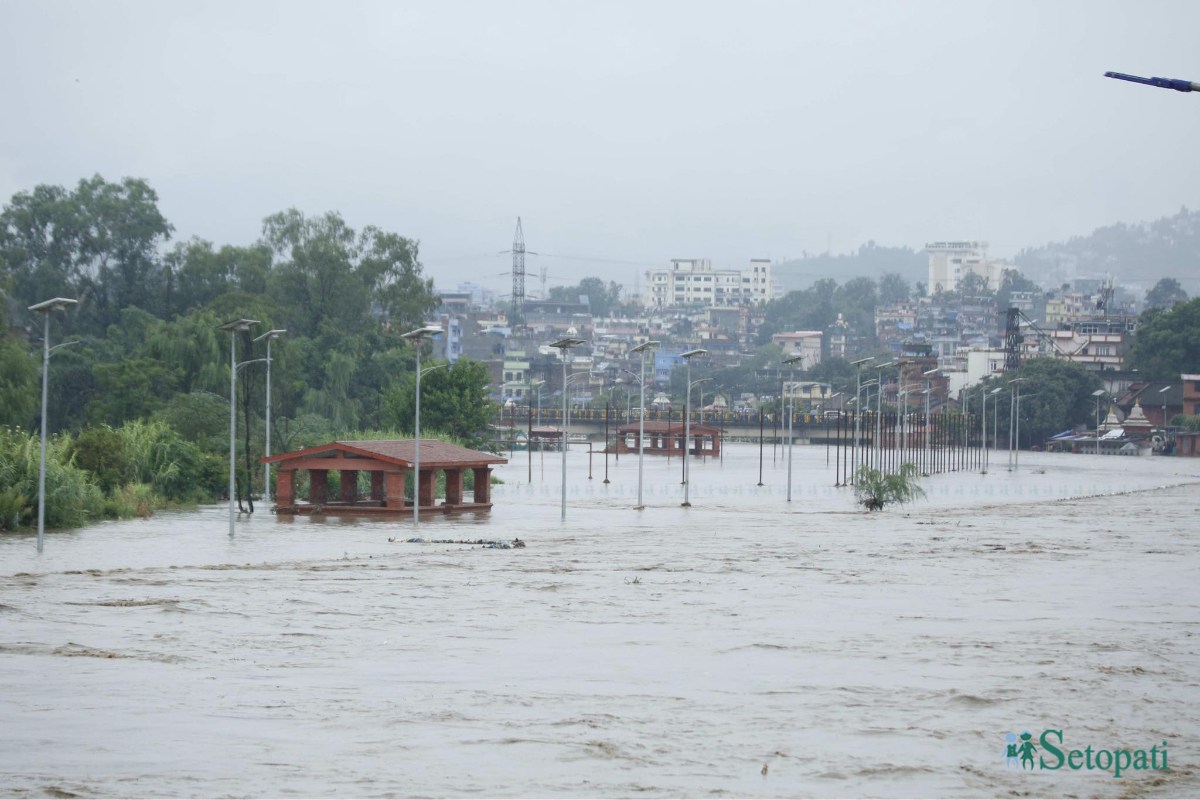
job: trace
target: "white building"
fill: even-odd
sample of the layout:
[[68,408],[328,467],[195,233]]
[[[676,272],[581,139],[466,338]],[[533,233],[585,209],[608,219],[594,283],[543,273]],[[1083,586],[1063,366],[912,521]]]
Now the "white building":
[[987,258],[988,243],[979,241],[926,242],[925,249],[928,255],[928,279],[927,294],[931,296],[941,291],[948,292],[957,290],[961,281],[969,274],[976,274],[986,279],[988,288],[994,291],[999,289],[1004,270],[1011,267],[1005,263]]
[[785,358],[800,356],[802,360],[796,368],[810,368],[820,363],[822,359],[822,343],[823,335],[821,331],[794,331],[776,333],[772,335],[771,342],[782,350]]
[[673,259],[668,269],[646,270],[646,288],[642,303],[648,308],[657,309],[692,306],[713,307],[731,307],[762,304],[772,299],[771,278],[771,262],[766,259],[752,259],[746,270],[715,270],[709,259]]

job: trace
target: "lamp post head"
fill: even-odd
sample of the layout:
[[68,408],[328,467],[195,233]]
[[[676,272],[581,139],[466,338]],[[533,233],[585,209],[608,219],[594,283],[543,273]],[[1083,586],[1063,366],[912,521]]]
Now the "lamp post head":
[[940,372],[940,367],[936,367],[930,370],[922,372],[922,376],[928,376]]
[[287,329],[274,329],[261,334],[252,341],[256,342],[264,340],[274,340],[287,333]]
[[444,333],[443,329],[439,326],[431,325],[426,325],[408,332],[401,335],[401,338],[413,341],[420,341],[426,338],[435,337]]
[[709,352],[705,349],[699,348],[684,352],[679,354],[679,357],[689,362],[691,358],[698,356],[707,355]]
[[1017,383],[1024,382],[1028,379],[1024,378],[1022,378],[1018,377],[1020,378],[1015,378],[1008,381],[1008,384],[1012,384]]
[[989,394],[994,395],[1000,393],[1003,389],[1003,387],[997,387],[992,390]]
[[231,333],[248,331],[251,327],[260,323],[260,321],[256,320],[242,318],[234,321],[228,322],[222,325],[218,326],[218,329],[231,332]]
[[28,307],[29,310],[41,313],[47,313],[58,310],[64,310],[69,307],[75,305],[79,302],[74,299],[57,297]]
[[804,358],[804,354],[802,354],[784,358],[782,362],[785,365],[790,365],[798,362],[802,362]]
[[662,343],[656,340],[649,340],[632,348],[630,352],[639,353],[658,346]]
[[872,357],[867,357],[865,358],[859,359],[855,361],[850,362],[850,365],[855,366],[869,362],[875,359]]
[[551,343],[549,346],[565,351],[573,347],[586,343],[586,340],[573,337],[566,337]]

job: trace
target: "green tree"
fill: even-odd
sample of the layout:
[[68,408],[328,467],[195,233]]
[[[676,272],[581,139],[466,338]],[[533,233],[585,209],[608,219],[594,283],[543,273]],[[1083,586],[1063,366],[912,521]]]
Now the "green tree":
[[69,457],[77,467],[90,473],[93,481],[106,493],[111,493],[129,480],[129,468],[123,437],[108,424],[86,429],[79,434],[72,443]]
[[900,274],[893,272],[884,272],[880,278],[878,288],[879,305],[890,306],[906,302],[911,298],[912,290],[908,282]]
[[1161,279],[1145,294],[1145,308],[1171,309],[1175,304],[1188,301],[1188,294],[1182,287],[1177,279],[1166,277]]
[[358,268],[370,288],[388,326],[399,333],[421,326],[427,315],[436,309],[440,302],[433,290],[433,279],[424,277],[418,258],[418,245],[416,241],[373,227],[366,227],[363,232],[360,244],[363,256]]
[[[421,380],[421,409],[422,437],[435,432],[447,434],[471,447],[483,447],[489,440],[489,429],[497,411],[497,405],[490,401],[490,376],[485,364],[460,357],[453,365],[430,370]],[[386,426],[405,431],[413,431],[415,419],[415,377],[410,374],[407,379],[401,381],[387,393],[384,404]]]
[[178,389],[180,381],[179,371],[171,368],[161,362],[145,358],[123,360],[113,363],[97,364],[94,369],[97,391],[88,406],[88,417],[95,422],[119,425],[127,421],[146,418],[163,407]]
[[1099,377],[1081,364],[1050,357],[1040,357],[1025,360],[1018,370],[987,378],[984,383],[987,392],[998,386],[1005,390],[989,400],[989,404],[998,402],[998,435],[1003,442],[1009,434],[1009,416],[1005,404],[1011,408],[1011,393],[1015,385],[1009,382],[1020,377],[1020,448],[1042,444],[1052,436],[1081,424],[1093,424],[1095,398],[1091,393],[1102,386]]
[[562,302],[577,303],[585,296],[591,312],[596,317],[609,317],[619,308],[621,289],[619,284],[611,281],[606,283],[599,277],[588,277],[581,280],[577,285],[551,287],[548,292],[548,299]]
[[1130,366],[1139,370],[1146,379],[1160,381],[1178,380],[1180,374],[1200,372],[1200,297],[1189,301],[1178,303],[1170,310],[1149,309],[1141,315],[1130,355]]
[[1023,275],[1019,270],[1007,269],[1003,271],[1000,287],[996,294],[997,308],[1003,310],[1010,308],[1012,304],[1011,295],[1016,292],[1040,292],[1041,288],[1035,283]]
[[2,339],[0,343],[0,426],[11,426],[32,429],[38,412],[40,400],[40,373],[38,364],[26,347],[14,339]]
[[919,470],[915,464],[905,462],[896,473],[888,473],[865,466],[860,467],[855,476],[854,489],[857,501],[868,511],[878,511],[891,504],[904,504],[925,496],[925,491],[919,486]]
[[161,305],[164,282],[157,249],[171,236],[172,228],[158,210],[156,193],[144,180],[129,178],[113,184],[98,175],[81,181],[73,191],[46,185],[15,195],[0,215],[0,267],[11,281],[15,297],[27,305],[59,295],[79,299],[78,325],[95,333],[116,322],[119,311],[130,305],[157,312]]

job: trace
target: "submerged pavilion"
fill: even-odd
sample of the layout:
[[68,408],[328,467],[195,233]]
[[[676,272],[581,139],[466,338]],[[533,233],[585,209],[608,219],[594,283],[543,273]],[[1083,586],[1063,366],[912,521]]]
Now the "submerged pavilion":
[[[369,440],[365,441],[338,441],[259,459],[262,464],[275,464],[276,470],[275,512],[285,514],[339,513],[398,514],[412,510],[412,498],[406,497],[406,482],[415,465],[416,451],[414,440]],[[491,509],[490,484],[492,465],[507,463],[507,459],[492,453],[473,450],[439,440],[421,439],[420,444],[420,474],[416,482],[419,511],[443,513]],[[296,496],[297,473],[303,469],[309,472],[310,496],[302,500]],[[328,474],[331,469],[341,474],[336,497],[330,497]],[[364,496],[359,491],[359,475],[362,471],[370,474],[370,492]],[[473,491],[470,500],[464,497],[464,478],[468,469],[472,473]],[[445,495],[440,504],[436,497],[438,472],[444,473]]]

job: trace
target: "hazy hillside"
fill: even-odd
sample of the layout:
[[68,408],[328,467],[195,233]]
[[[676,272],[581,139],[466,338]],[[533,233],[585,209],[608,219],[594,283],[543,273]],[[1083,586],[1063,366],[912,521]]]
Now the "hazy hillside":
[[877,280],[885,272],[897,273],[911,284],[927,281],[928,261],[924,252],[917,252],[905,247],[886,247],[877,245],[872,241],[860,246],[856,253],[834,255],[828,253],[780,263],[773,266],[773,273],[783,293],[808,288],[814,281],[824,278],[833,278],[840,284],[856,277],[869,277]]
[[1200,294],[1200,213],[1183,208],[1178,214],[1147,223],[1131,224],[1119,223],[1098,229],[1088,236],[1075,237],[1066,242],[1024,249],[1014,258],[1014,262],[1026,276],[1044,286],[1049,287],[1083,278],[1102,278],[1112,274],[1117,284],[1144,292],[1165,276],[1176,278],[1191,295]]
[[[1088,235],[1021,250],[1012,262],[1029,278],[1047,289],[1081,279],[1100,279],[1112,275],[1118,285],[1129,288],[1138,297],[1163,277],[1175,277],[1192,296],[1200,295],[1200,213],[1183,208],[1176,215],[1145,223],[1130,224],[1120,223],[1100,228]],[[818,279],[831,277],[841,283],[862,276],[878,279],[883,272],[896,272],[913,284],[927,281],[928,260],[925,252],[903,247],[888,247],[869,242],[852,254],[833,255],[828,253],[780,263],[773,268],[782,292],[805,289]]]

